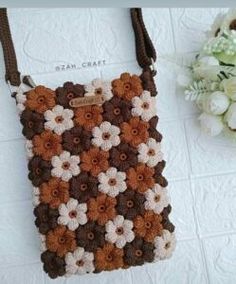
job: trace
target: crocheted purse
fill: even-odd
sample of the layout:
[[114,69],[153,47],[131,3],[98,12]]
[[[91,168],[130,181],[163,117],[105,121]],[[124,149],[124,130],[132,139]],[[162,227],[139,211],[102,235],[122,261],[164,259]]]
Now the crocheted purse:
[[29,76],[20,76],[17,67],[17,62],[10,32],[6,9],[0,9],[0,37],[3,47],[6,69],[6,79],[11,85],[12,94],[16,99],[25,138],[28,158],[28,176],[33,185],[35,223],[41,236],[42,244],[41,258],[45,272],[52,278],[65,275],[92,273],[130,267],[164,259],[170,256],[175,246],[174,227],[168,218],[171,208],[167,194],[167,180],[161,175],[165,165],[160,145],[163,136],[156,130],[158,119],[156,112],[156,90],[153,78],[155,74],[153,63],[156,59],[155,50],[144,25],[141,9],[133,8],[130,13],[135,36],[137,61],[143,70],[140,76],[124,73],[112,81],[107,83],[97,78],[87,85],[69,82],[54,90],[41,86],[35,86]]

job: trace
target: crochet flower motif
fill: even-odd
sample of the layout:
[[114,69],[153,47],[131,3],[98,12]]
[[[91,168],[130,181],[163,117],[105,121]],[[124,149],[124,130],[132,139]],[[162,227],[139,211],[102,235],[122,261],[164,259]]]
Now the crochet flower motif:
[[25,109],[26,95],[24,94],[32,89],[32,88],[27,85],[23,83],[22,83],[18,86],[11,86],[12,91],[15,96],[17,107],[19,114],[21,114]]
[[97,179],[95,177],[91,176],[86,172],[82,172],[77,176],[72,178],[70,182],[70,195],[74,198],[81,202],[86,202],[92,197],[96,197],[98,193],[97,183],[98,183]]
[[54,252],[60,257],[64,257],[67,252],[73,252],[76,248],[75,232],[68,230],[65,226],[61,226],[61,225],[48,232],[46,236],[46,245],[49,251]]
[[133,230],[133,222],[129,220],[125,220],[123,216],[121,215],[117,215],[111,222],[111,220],[106,223],[106,233],[105,237],[108,242],[115,243],[115,245],[119,248],[123,248],[128,241],[128,243],[132,242],[135,236]]
[[102,150],[107,151],[113,147],[113,146],[117,146],[120,142],[119,133],[120,135],[120,130],[117,126],[111,125],[111,123],[107,121],[103,121],[99,127],[95,127],[92,129],[92,133],[94,138],[92,139],[92,143],[94,146],[101,147]]
[[120,143],[118,147],[113,147],[110,151],[110,161],[111,166],[118,168],[121,171],[125,171],[129,168],[136,165],[138,162],[137,154],[137,150],[134,148],[125,143]]
[[149,121],[152,117],[156,115],[156,109],[155,105],[156,105],[155,97],[151,97],[151,96],[150,92],[144,90],[140,97],[135,96],[132,100],[132,103],[133,107],[131,111],[131,112],[133,116],[141,116],[142,120],[147,121]]
[[48,251],[42,252],[41,259],[44,265],[43,266],[44,269],[47,274],[53,279],[54,279],[59,276],[63,276],[65,273],[65,263],[64,259],[58,256],[57,255],[56,253]]
[[149,138],[146,144],[144,143],[140,143],[142,144],[138,145],[138,150],[139,154],[138,157],[138,161],[142,163],[146,163],[148,165],[146,166],[152,167],[156,166],[158,163],[162,161],[163,157],[163,155],[161,151],[161,147],[160,143],[157,143],[155,139],[151,138]]
[[162,138],[162,135],[158,132],[156,128],[158,120],[158,118],[159,117],[155,116],[149,120],[149,126],[150,124],[149,132],[149,136],[154,139],[158,142],[161,142]]
[[169,219],[169,215],[171,211],[171,208],[172,210],[170,203],[168,206],[164,208],[161,214],[162,218],[162,223],[163,229],[165,229],[172,233],[173,231],[174,233],[175,227],[175,226],[171,223]]
[[130,101],[133,97],[138,96],[140,96],[143,90],[140,78],[136,75],[131,75],[128,73],[123,73],[122,75],[121,73],[120,79],[116,79],[112,81],[113,93],[118,96]]
[[68,204],[60,204],[59,209],[59,213],[60,215],[58,219],[58,223],[62,225],[66,225],[69,229],[69,230],[74,231],[80,226],[78,225],[84,225],[87,221],[86,210],[87,212],[87,205],[88,204],[84,203],[79,204],[77,200],[72,198],[66,203]]
[[100,173],[98,176],[98,180],[100,184],[98,186],[99,191],[108,195],[112,197],[116,197],[119,193],[119,192],[123,192],[126,190],[127,186],[125,181],[126,177],[126,173],[117,171],[117,169],[113,167],[111,167],[105,172],[107,173]]
[[85,88],[85,92],[86,90],[85,96],[87,96],[102,95],[105,99],[106,101],[111,99],[113,95],[111,89],[111,83],[109,82],[105,82],[99,79],[94,79],[91,84],[86,85]]
[[137,117],[132,117],[129,122],[123,122],[121,126],[122,134],[121,138],[126,142],[130,144],[131,146],[136,147],[141,143],[146,143],[146,142],[148,138],[148,132],[149,124],[146,122],[142,121]]
[[70,129],[74,126],[73,121],[72,119],[74,114],[72,110],[68,109],[64,109],[62,106],[58,105],[56,105],[52,110],[48,110],[44,113],[45,121],[46,119],[45,125],[45,129],[48,129],[55,132],[56,134],[61,135],[65,130],[69,130]]
[[130,168],[127,172],[127,176],[128,184],[132,189],[136,190],[140,193],[143,193],[147,191],[148,189],[153,187],[155,183],[155,181],[153,177],[154,173],[154,169],[146,166],[145,164],[139,164],[135,167],[137,168]]
[[36,155],[40,156],[45,160],[50,160],[53,156],[58,155],[62,152],[61,140],[61,136],[58,135],[48,130],[47,130],[38,135],[34,136],[34,137],[32,141],[33,145],[33,151]]
[[25,147],[27,159],[29,160],[34,156],[33,151],[33,145],[32,140],[26,140],[25,143]]
[[124,252],[123,249],[120,249],[116,247],[112,244],[107,244],[102,248],[98,248],[95,255],[95,266],[97,271],[102,271],[104,270],[109,271],[120,268],[124,266],[123,259]]
[[146,90],[150,92],[152,96],[156,96],[157,92],[152,71],[148,70],[144,70],[146,71],[143,71],[140,77],[142,81],[142,83],[144,90]]
[[50,179],[51,175],[51,164],[49,161],[45,161],[39,157],[38,156],[34,156],[29,162],[28,167],[29,172],[28,176],[34,186],[39,186],[44,182],[48,181]]
[[84,150],[88,150],[90,147],[91,143],[90,139],[92,135],[91,134],[90,132],[85,130],[81,127],[80,126],[76,126],[71,129],[66,131],[62,134],[62,146],[64,150],[68,151],[73,155],[77,155],[83,151]]
[[23,126],[22,134],[28,139],[32,139],[34,135],[42,133],[44,129],[44,118],[42,114],[33,112],[28,109],[27,109],[22,112],[20,120]]
[[43,183],[40,187],[40,201],[47,204],[52,208],[58,208],[61,203],[65,203],[68,202],[69,198],[69,184],[57,178],[51,178],[48,183]]
[[61,153],[60,156],[54,156],[51,161],[53,168],[51,172],[52,176],[58,177],[62,179],[64,181],[69,181],[72,177],[77,175],[80,173],[80,169],[78,164],[80,163],[80,159],[79,156],[72,155],[72,157],[69,152],[65,151]]
[[110,197],[105,194],[100,194],[102,195],[97,196],[97,198],[91,198],[88,202],[88,210],[87,215],[90,220],[95,221],[100,225],[104,225],[107,221],[112,219],[116,216],[116,212],[115,207],[117,202],[115,198]]
[[140,237],[144,238],[145,241],[149,242],[153,242],[156,236],[161,234],[163,228],[161,223],[162,219],[161,215],[158,215],[156,214],[152,211],[146,211],[143,216],[140,215],[135,218],[134,221],[134,233]]
[[26,93],[27,99],[25,103],[25,104],[30,110],[35,111],[40,113],[44,113],[45,111],[54,107],[55,105],[55,92],[43,86],[38,86]]
[[171,256],[173,251],[174,251],[176,244],[176,242],[175,235],[167,230],[163,230],[162,234],[161,236],[157,236],[154,241],[155,247],[154,254],[155,252],[155,261],[156,261],[168,258]]
[[80,166],[82,171],[90,172],[92,176],[97,176],[100,172],[105,171],[108,169],[109,165],[108,161],[109,155],[109,153],[101,150],[98,149],[100,148],[95,147],[93,149],[92,147],[89,151],[81,153],[81,164]]
[[94,105],[90,106],[86,106],[77,108],[75,112],[75,120],[74,118],[75,123],[79,125],[84,127],[86,130],[91,131],[95,126],[100,124],[102,121],[102,115],[101,115],[103,110],[100,106]]
[[72,253],[67,253],[65,257],[66,268],[66,272],[67,276],[73,275],[74,274],[78,274],[80,275],[93,272],[95,268],[93,263],[94,257],[93,253],[87,252],[82,248],[78,248]]
[[144,205],[145,199],[144,195],[130,189],[128,189],[123,193],[118,195],[117,198],[117,205],[116,207],[117,213],[123,216],[127,219],[132,220],[138,215],[143,215],[143,214],[145,210]]
[[87,251],[91,252],[96,250],[99,247],[103,247],[105,243],[105,227],[99,225],[95,222],[88,221],[85,225],[80,225],[76,231],[76,238],[78,246],[82,247]]
[[104,111],[103,115],[103,119],[107,121],[110,121],[113,125],[117,125],[118,126],[125,121],[129,121],[131,118],[131,110],[132,106],[131,102],[124,100],[116,96],[115,96],[109,101],[104,103],[103,106]]
[[168,206],[169,202],[169,199],[167,195],[167,191],[166,188],[162,188],[159,184],[155,184],[153,188],[152,189],[148,189],[145,193],[145,199],[146,197],[145,205],[145,209],[148,210],[153,210],[156,214],[160,214],[163,210],[164,208]]

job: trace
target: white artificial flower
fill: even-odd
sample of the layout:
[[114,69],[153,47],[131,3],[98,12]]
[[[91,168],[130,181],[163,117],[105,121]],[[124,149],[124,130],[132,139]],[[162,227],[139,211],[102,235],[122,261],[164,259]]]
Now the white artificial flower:
[[65,151],[64,151],[58,156],[53,156],[51,161],[53,168],[51,172],[52,176],[58,177],[62,179],[64,181],[69,181],[70,178],[72,178],[72,176],[77,176],[80,172],[80,168],[78,164],[80,163],[80,159],[79,156],[72,155],[72,157],[69,152]]
[[222,31],[221,30],[222,25],[225,18],[225,13],[219,13],[215,18],[215,19],[211,27],[211,30],[206,33],[207,37],[209,38],[214,37],[219,34],[221,34]]
[[228,79],[224,79],[222,82],[222,85],[226,94],[231,100],[236,101],[236,78],[234,77],[232,77]]
[[161,144],[156,141],[155,139],[151,138],[149,138],[146,144],[144,143],[139,144],[138,147],[138,153],[139,151],[138,157],[138,161],[142,163],[146,163],[149,167],[153,167],[157,165],[157,163],[163,160],[163,155],[161,151]]
[[118,248],[123,248],[128,241],[128,243],[132,242],[135,236],[134,232],[132,231],[133,227],[133,223],[131,220],[127,220],[121,215],[117,215],[111,222],[111,220],[107,222],[105,226],[107,234],[106,232],[105,238],[108,242],[115,243]]
[[87,204],[85,203],[78,204],[78,200],[71,198],[70,199],[67,203],[68,204],[60,204],[59,208],[59,212],[58,223],[62,225],[66,225],[69,229],[69,230],[74,231],[80,226],[78,225],[83,225],[87,223],[87,217],[86,213],[87,209]]
[[229,99],[223,92],[219,91],[215,91],[209,95],[205,96],[204,97],[202,105],[204,111],[210,114],[217,115],[223,114],[228,108],[230,103]]
[[56,105],[52,110],[48,110],[44,113],[45,121],[46,119],[45,125],[45,129],[48,129],[53,131],[57,134],[60,135],[66,130],[67,130],[71,129],[74,125],[73,121],[72,119],[74,114],[72,110],[68,109],[64,109],[62,106],[58,105]]
[[221,25],[221,28],[223,31],[230,30],[230,24],[234,21],[236,21],[236,9],[229,9],[229,10],[224,16],[224,18]]
[[65,257],[66,269],[66,276],[70,276],[74,274],[84,274],[93,272],[95,268],[93,263],[94,259],[94,254],[90,252],[86,252],[83,247],[78,247],[73,253],[69,252],[67,253]]
[[107,173],[100,173],[98,176],[99,185],[98,186],[99,191],[113,197],[117,196],[120,193],[118,192],[123,192],[126,190],[127,186],[125,181],[126,177],[126,174],[123,172],[117,171],[117,169],[113,167],[111,167],[105,172]]
[[105,121],[101,123],[99,127],[97,126],[92,129],[92,134],[94,138],[92,140],[92,144],[98,147],[101,147],[102,150],[107,151],[113,147],[114,146],[116,146],[120,144],[120,138],[119,136],[120,132],[120,128],[111,124],[110,122],[106,121]]
[[86,90],[85,96],[91,96],[98,95],[102,95],[106,101],[111,99],[113,95],[112,93],[112,89],[111,84],[110,82],[105,82],[99,79],[96,79],[92,81],[92,83],[85,86],[85,92]]
[[219,135],[222,131],[224,127],[221,117],[212,115],[206,113],[202,113],[199,117],[201,128],[203,131],[211,136],[215,136]]
[[171,233],[167,230],[163,230],[162,234],[161,236],[157,236],[154,240],[155,249],[154,250],[155,257],[155,261],[162,260],[170,257],[175,248],[176,244],[176,239],[174,233]]
[[32,196],[33,196],[32,200],[33,198],[33,206],[35,207],[39,205],[40,201],[39,196],[40,196],[40,192],[38,187],[33,187]]
[[145,121],[149,121],[152,117],[156,115],[156,102],[155,97],[152,97],[150,93],[151,92],[144,90],[140,97],[136,96],[132,99],[132,103],[133,107],[131,111],[132,115],[135,116],[141,116],[141,118]]
[[187,87],[191,84],[192,80],[191,75],[189,73],[187,74],[182,73],[178,75],[177,78],[177,82],[180,87]]
[[219,61],[213,56],[204,56],[198,59],[198,63],[199,63],[203,66],[219,66]]
[[34,156],[33,152],[32,148],[33,150],[33,144],[31,140],[26,140],[25,143],[26,155],[28,159],[30,159]]
[[211,56],[204,56],[200,58],[199,58],[194,62],[193,67],[193,72],[195,77],[199,79],[213,80],[213,81],[218,79],[218,74],[220,70],[219,62],[215,57]]
[[153,210],[156,214],[160,214],[163,210],[164,208],[168,206],[169,202],[169,199],[167,195],[167,191],[166,188],[161,187],[159,184],[155,184],[153,188],[152,189],[148,189],[145,193],[145,196],[146,200],[144,204],[146,210]]
[[232,103],[229,108],[224,118],[228,126],[231,130],[236,130],[236,103]]

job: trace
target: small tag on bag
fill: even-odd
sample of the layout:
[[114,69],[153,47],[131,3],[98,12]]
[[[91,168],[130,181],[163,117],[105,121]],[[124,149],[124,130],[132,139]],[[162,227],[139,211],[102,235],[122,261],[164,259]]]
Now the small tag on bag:
[[72,107],[79,107],[91,105],[99,105],[104,103],[105,99],[103,95],[97,95],[93,96],[81,97],[75,98],[70,100],[69,105]]

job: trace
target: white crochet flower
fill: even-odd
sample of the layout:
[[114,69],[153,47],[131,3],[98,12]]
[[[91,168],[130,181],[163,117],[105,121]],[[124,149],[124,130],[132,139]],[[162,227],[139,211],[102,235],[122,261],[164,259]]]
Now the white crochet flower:
[[118,248],[123,248],[128,241],[128,243],[132,242],[135,236],[134,232],[132,231],[133,227],[133,223],[131,220],[127,220],[121,215],[117,215],[111,222],[111,220],[107,222],[105,226],[107,234],[106,232],[105,238],[108,242],[115,243]]
[[168,230],[163,230],[162,235],[163,236],[157,236],[154,241],[155,248],[154,252],[155,256],[155,261],[156,261],[168,258],[171,256],[173,251],[174,251],[176,244],[176,239],[174,234],[169,232]]
[[46,241],[46,236],[42,234],[39,234],[40,242],[40,251],[43,252],[47,250]]
[[32,148],[33,150],[33,145],[31,140],[26,140],[25,143],[26,155],[28,159],[30,159],[34,156],[33,152]]
[[145,196],[146,200],[144,204],[146,210],[153,210],[156,214],[160,214],[163,210],[164,208],[168,206],[169,202],[169,199],[167,195],[167,191],[166,188],[162,188],[159,184],[155,184],[153,188],[152,189],[148,189],[145,193]]
[[21,114],[25,109],[26,96],[25,93],[26,92],[32,89],[32,88],[27,85],[23,83],[21,83],[18,87],[12,86],[11,87],[11,91],[16,94],[15,99],[16,97],[16,103],[19,114]]
[[69,229],[69,230],[74,231],[80,226],[78,225],[83,225],[87,223],[87,218],[86,214],[87,208],[87,204],[85,203],[78,204],[78,200],[71,198],[70,199],[67,203],[68,204],[61,204],[59,207],[59,212],[60,216],[58,218],[58,223],[62,225],[66,225]]
[[156,141],[155,139],[151,138],[149,138],[146,144],[144,143],[139,144],[138,146],[138,150],[139,154],[138,157],[138,161],[142,163],[146,163],[149,167],[153,167],[157,165],[157,163],[163,160],[163,155],[161,151],[161,144],[157,142]]
[[111,84],[110,82],[106,82],[99,79],[95,79],[91,82],[92,83],[85,86],[85,92],[86,90],[85,96],[103,95],[106,101],[111,99],[113,95],[112,92]]
[[145,121],[149,121],[152,117],[156,115],[156,104],[155,97],[152,97],[149,91],[143,91],[143,92],[140,97],[136,96],[132,99],[132,103],[133,107],[131,111],[133,116],[141,116],[141,118]]
[[45,120],[46,120],[45,124],[45,128],[53,131],[57,134],[60,135],[66,130],[67,130],[71,129],[74,125],[72,118],[73,118],[73,111],[69,109],[65,109],[61,106],[60,105],[56,105],[52,110],[47,110],[44,114]]
[[65,181],[69,181],[70,178],[79,174],[80,172],[80,168],[78,164],[80,163],[80,159],[79,156],[72,155],[72,157],[69,152],[65,151],[64,151],[58,156],[54,156],[51,161],[53,168],[51,172],[52,176],[58,177]]
[[86,252],[83,247],[79,247],[72,253],[70,252],[66,254],[65,258],[66,268],[66,276],[70,276],[74,274],[82,274],[89,273],[93,272],[95,268],[93,263],[94,259],[94,257],[93,253],[89,252]]
[[100,173],[98,176],[99,183],[100,183],[98,187],[99,191],[104,193],[112,197],[118,196],[119,192],[123,192],[126,190],[127,186],[125,181],[126,177],[126,174],[123,172],[117,171],[117,169],[113,167],[111,167],[105,172],[107,173]]
[[98,147],[101,147],[102,150],[107,151],[113,147],[113,146],[117,146],[120,142],[120,138],[119,136],[120,132],[120,128],[111,124],[111,123],[107,121],[103,121],[99,127],[95,127],[92,129],[92,133],[94,138],[92,140],[92,144]]
[[34,207],[38,206],[40,202],[39,198],[40,192],[38,187],[33,187],[32,195],[33,197],[33,205]]

